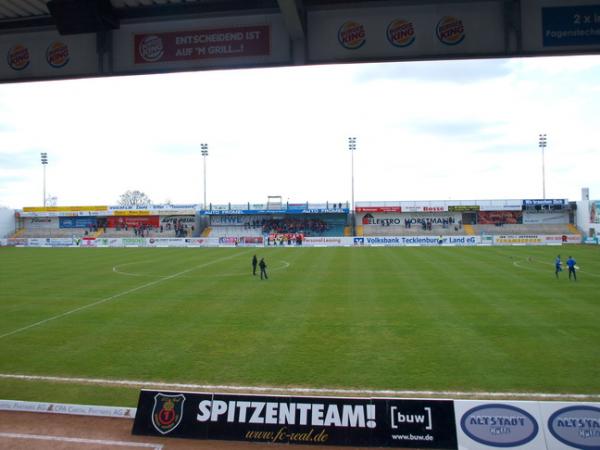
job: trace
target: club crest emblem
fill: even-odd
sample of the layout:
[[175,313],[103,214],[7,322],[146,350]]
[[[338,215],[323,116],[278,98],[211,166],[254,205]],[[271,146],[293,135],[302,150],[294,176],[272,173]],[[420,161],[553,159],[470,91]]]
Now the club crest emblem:
[[181,423],[183,416],[183,407],[185,400],[184,394],[170,395],[158,393],[154,398],[155,399],[152,414],[152,422],[155,429],[164,435],[172,431]]

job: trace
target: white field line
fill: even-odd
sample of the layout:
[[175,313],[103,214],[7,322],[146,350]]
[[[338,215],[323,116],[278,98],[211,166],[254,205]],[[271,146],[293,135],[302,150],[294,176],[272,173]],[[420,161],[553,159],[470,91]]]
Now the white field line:
[[[540,272],[545,271],[545,270],[540,269],[529,266],[524,266],[519,263],[528,262],[533,262],[550,266],[554,266],[554,263],[549,262],[540,260],[535,258],[531,258],[527,259],[520,259],[516,261],[513,261],[513,265],[518,268],[532,270]],[[578,269],[576,273],[583,273],[587,276],[600,277],[598,274]],[[564,272],[567,273],[569,269],[563,269]]]
[[109,446],[148,448],[155,450],[163,450],[163,444],[144,443],[121,441],[94,439],[77,438],[62,436],[43,435],[0,432],[0,437],[7,438],[50,441],[56,441],[66,443],[72,443]]
[[[113,267],[112,271],[117,274],[126,276],[139,277],[153,278],[158,279],[162,278],[166,278],[169,276],[157,275],[150,275],[142,273],[131,272],[127,272],[120,270],[120,268],[128,265],[132,265],[136,264],[145,263],[146,261],[141,262],[137,262],[121,264]],[[233,273],[234,272],[221,273],[210,276],[212,277],[220,277],[241,276],[245,276],[249,273],[247,272],[239,272]],[[269,272],[278,272],[286,269],[290,267],[290,263],[284,260],[280,260],[282,264],[270,269]]]
[[235,254],[225,257],[219,258],[204,264],[199,265],[160,279],[151,281],[141,285],[121,292],[94,302],[65,312],[42,320],[1,335],[0,334],[0,339],[13,335],[32,328],[64,317],[89,308],[96,306],[137,291],[180,276],[200,268],[208,266],[215,263],[234,258],[250,251],[242,253]]
[[157,382],[134,380],[118,380],[72,377],[47,376],[16,374],[0,374],[0,379],[7,379],[31,381],[40,381],[107,386],[121,386],[139,388],[149,388],[169,390],[198,390],[215,392],[220,391],[229,391],[251,393],[260,393],[271,392],[284,394],[297,393],[309,395],[314,394],[395,396],[411,396],[426,397],[433,396],[437,397],[442,396],[450,398],[458,397],[481,398],[489,397],[496,398],[550,399],[568,399],[581,400],[588,399],[600,400],[600,394],[533,393],[513,392],[476,392],[454,391],[408,390],[380,390],[358,389],[320,388],[253,386],[215,385]]

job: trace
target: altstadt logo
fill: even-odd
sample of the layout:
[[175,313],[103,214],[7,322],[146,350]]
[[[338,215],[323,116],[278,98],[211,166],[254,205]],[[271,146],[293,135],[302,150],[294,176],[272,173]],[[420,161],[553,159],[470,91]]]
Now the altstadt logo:
[[185,400],[184,394],[170,395],[158,393],[154,398],[154,404],[152,412],[152,423],[157,431],[164,435],[172,431],[181,423],[183,416],[183,407]]

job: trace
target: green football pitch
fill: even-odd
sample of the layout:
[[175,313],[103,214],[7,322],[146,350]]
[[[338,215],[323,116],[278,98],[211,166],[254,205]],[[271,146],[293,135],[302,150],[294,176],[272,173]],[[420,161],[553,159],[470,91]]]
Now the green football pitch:
[[[87,383],[77,379],[131,380],[214,385],[436,391],[588,394],[596,397],[600,392],[600,255],[598,246],[570,246],[566,247],[386,248],[87,249],[0,248],[0,398],[74,403],[134,406],[139,391],[132,387]],[[577,282],[569,281],[566,270],[555,278],[553,260],[559,252],[564,260],[572,253],[580,267]],[[262,281],[251,273],[252,254],[265,258],[270,279]],[[66,378],[62,381],[16,379],[14,375]]]

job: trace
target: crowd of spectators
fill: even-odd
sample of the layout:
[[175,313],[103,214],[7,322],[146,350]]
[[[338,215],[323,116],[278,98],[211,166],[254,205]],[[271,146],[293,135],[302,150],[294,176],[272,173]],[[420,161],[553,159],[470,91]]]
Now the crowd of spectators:
[[299,233],[305,235],[311,236],[309,235],[317,236],[321,235],[330,229],[330,225],[319,219],[303,219],[288,218],[284,219],[275,219],[263,220],[262,227],[263,234],[270,234],[274,233],[279,234],[295,234]]
[[[175,231],[175,236],[181,238],[193,235],[194,230],[194,226],[184,223],[180,220],[171,223],[167,223],[158,227],[152,226],[148,224],[142,224],[132,225],[124,224],[115,228],[116,231],[122,231],[120,230],[129,231],[131,228],[135,237],[149,237],[151,232],[161,233],[166,232]],[[104,232],[106,232],[106,228],[104,228]]]

